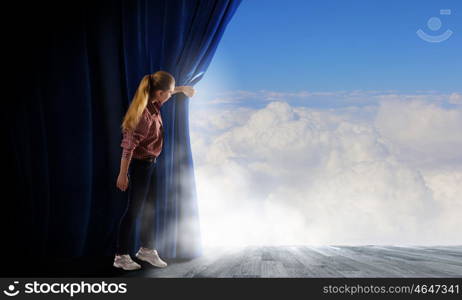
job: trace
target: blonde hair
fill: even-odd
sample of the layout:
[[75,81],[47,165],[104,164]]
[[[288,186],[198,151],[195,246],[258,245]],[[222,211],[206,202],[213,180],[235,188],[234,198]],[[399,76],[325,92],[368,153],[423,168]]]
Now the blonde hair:
[[171,85],[175,85],[175,80],[173,76],[169,73],[164,71],[157,71],[156,73],[152,74],[145,75],[142,79],[137,89],[129,107],[124,117],[121,127],[122,131],[129,130],[134,130],[136,127],[144,110],[147,106],[148,100],[153,99],[155,95],[155,91],[160,90],[169,90]]

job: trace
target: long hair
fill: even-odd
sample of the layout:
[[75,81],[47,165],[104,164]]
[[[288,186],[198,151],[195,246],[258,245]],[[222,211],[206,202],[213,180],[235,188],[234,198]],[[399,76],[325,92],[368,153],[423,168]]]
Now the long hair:
[[144,110],[147,106],[148,100],[152,100],[155,96],[155,91],[160,90],[166,91],[170,89],[170,86],[175,84],[175,80],[173,76],[169,73],[164,71],[157,71],[156,73],[152,74],[145,75],[142,79],[137,89],[129,107],[124,117],[121,127],[122,131],[129,130],[134,130],[136,127]]

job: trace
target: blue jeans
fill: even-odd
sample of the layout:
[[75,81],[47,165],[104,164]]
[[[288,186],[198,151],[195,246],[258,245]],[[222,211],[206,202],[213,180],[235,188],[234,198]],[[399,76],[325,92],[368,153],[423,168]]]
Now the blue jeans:
[[141,209],[146,205],[143,211],[143,215],[140,236],[141,247],[154,248],[152,237],[154,224],[154,209],[148,205],[153,205],[155,194],[153,179],[153,175],[156,163],[155,161],[151,162],[132,158],[129,169],[129,178],[127,206],[119,224],[116,253],[117,255],[129,254],[131,235],[134,226],[138,218]]

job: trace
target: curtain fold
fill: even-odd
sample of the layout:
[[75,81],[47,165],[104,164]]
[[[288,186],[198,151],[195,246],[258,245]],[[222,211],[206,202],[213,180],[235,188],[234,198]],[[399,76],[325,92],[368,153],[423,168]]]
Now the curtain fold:
[[[120,165],[121,149],[120,124],[142,76],[161,70],[169,71],[176,79],[177,85],[194,85],[203,77],[226,27],[240,4],[240,0],[111,0],[74,2],[70,10],[63,4],[33,3],[25,9],[18,4],[15,11],[22,13],[12,25],[17,31],[9,37],[12,55],[17,61],[13,74],[15,89],[22,92],[16,94],[7,121],[11,126],[7,138],[7,149],[11,158],[6,164],[12,175],[11,187],[14,195],[14,207],[8,217],[14,230],[9,232],[15,254],[21,257],[40,257],[42,261],[66,261],[83,257],[106,258],[105,266],[112,265],[118,224],[127,200],[127,194],[118,190],[115,185]],[[158,161],[153,182],[157,191],[156,199],[149,199],[144,209],[156,215],[155,244],[162,257],[169,258],[192,258],[201,254],[201,240],[194,172],[189,133],[189,102],[194,100],[177,93],[161,109],[164,125],[164,147]],[[139,247],[139,235],[134,235],[132,253]],[[59,8],[64,14],[52,14]]]

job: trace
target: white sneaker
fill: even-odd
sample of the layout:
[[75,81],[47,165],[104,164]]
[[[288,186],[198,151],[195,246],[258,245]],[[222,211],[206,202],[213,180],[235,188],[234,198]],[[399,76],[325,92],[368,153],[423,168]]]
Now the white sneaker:
[[149,249],[149,250],[142,248],[141,247],[137,253],[136,252],[136,257],[141,260],[145,261],[156,267],[163,268],[167,267],[167,263],[162,260],[158,255],[157,251],[155,249],[153,250]]
[[114,261],[113,266],[119,268],[121,268],[125,270],[134,270],[142,268],[140,267],[142,266],[132,260],[129,254],[124,254],[126,255],[116,255]]

